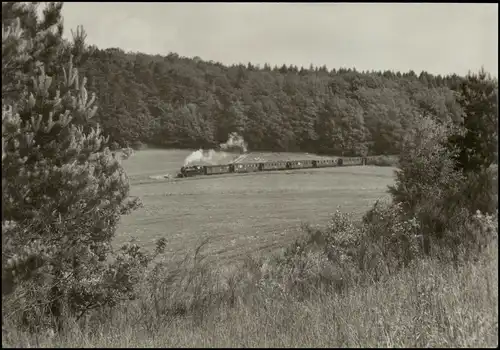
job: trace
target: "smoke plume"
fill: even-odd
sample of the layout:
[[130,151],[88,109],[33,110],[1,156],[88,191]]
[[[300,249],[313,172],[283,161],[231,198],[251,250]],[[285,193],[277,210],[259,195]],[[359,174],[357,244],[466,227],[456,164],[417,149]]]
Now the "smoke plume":
[[234,132],[230,134],[229,135],[228,140],[226,143],[220,144],[220,148],[223,150],[228,150],[239,149],[241,153],[247,153],[247,144],[243,138],[242,136],[235,132]]
[[184,166],[206,164],[211,165],[222,164],[226,164],[232,162],[234,155],[233,151],[239,151],[239,153],[247,153],[247,145],[243,137],[236,133],[231,133],[225,143],[220,144],[219,148],[224,151],[217,151],[212,149],[208,150],[198,149],[200,150],[195,151],[188,155],[184,161]]

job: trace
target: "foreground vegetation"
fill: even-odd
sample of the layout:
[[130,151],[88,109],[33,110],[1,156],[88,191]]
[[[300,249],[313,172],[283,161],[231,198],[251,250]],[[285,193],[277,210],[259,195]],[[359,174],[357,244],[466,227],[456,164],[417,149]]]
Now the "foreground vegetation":
[[[262,289],[247,300],[238,299],[232,306],[224,304],[204,315],[193,315],[186,317],[163,315],[161,306],[172,299],[170,293],[152,295],[148,294],[132,303],[109,312],[104,311],[96,315],[91,326],[81,326],[71,322],[66,333],[54,336],[44,333],[34,336],[14,330],[3,336],[3,346],[34,347],[207,347],[432,347],[498,347],[498,247],[493,245],[479,257],[478,261],[458,268],[431,260],[423,260],[393,276],[387,276],[372,285],[356,285],[347,294],[318,293],[303,301],[291,300],[285,295],[278,296]],[[193,298],[199,298],[207,292],[203,273],[199,272],[192,287],[193,291],[199,291]],[[231,284],[236,294],[244,288]]]
[[[497,168],[490,167],[497,159],[498,135],[498,82],[483,71],[461,79],[455,100],[464,114],[457,120],[442,118],[436,113],[415,116],[416,121],[394,148],[400,150],[395,182],[389,189],[390,200],[378,202],[359,220],[339,209],[324,228],[303,226],[303,235],[280,253],[266,257],[248,257],[241,267],[215,268],[203,254],[202,246],[187,261],[169,261],[165,253],[169,242],[160,237],[150,252],[131,242],[115,250],[112,244],[120,216],[140,207],[140,200],[129,198],[129,182],[118,155],[108,150],[109,141],[98,126],[96,102],[75,66],[83,63],[89,54],[81,27],[70,42],[62,39],[61,3],[50,3],[40,21],[32,4],[2,3],[2,187],[2,346],[73,345],[167,345],[296,346],[300,345],[473,346],[496,346],[498,294],[497,250],[498,224]],[[321,142],[342,149],[349,146],[329,134]],[[248,113],[248,120],[259,123],[256,114]]]

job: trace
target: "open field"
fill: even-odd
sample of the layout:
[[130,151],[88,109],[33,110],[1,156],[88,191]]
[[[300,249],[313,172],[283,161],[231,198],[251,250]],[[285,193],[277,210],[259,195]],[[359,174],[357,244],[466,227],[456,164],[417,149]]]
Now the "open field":
[[[147,150],[138,152],[123,163],[131,181],[131,195],[141,197],[144,207],[123,218],[116,239],[117,243],[123,243],[132,236],[147,247],[152,247],[156,239],[163,237],[167,239],[170,252],[182,253],[192,249],[204,238],[210,239],[207,249],[212,257],[220,261],[228,258],[233,259],[248,253],[266,252],[283,246],[295,238],[301,223],[324,224],[339,205],[342,211],[352,211],[361,214],[367,210],[375,200],[386,196],[387,185],[392,184],[394,168],[365,166],[340,168],[296,170],[250,174],[233,174],[182,179],[156,180],[150,176],[168,174],[175,175],[190,151]],[[282,159],[305,159],[318,156],[290,154],[259,154],[249,154],[246,159],[259,158],[267,160]]]

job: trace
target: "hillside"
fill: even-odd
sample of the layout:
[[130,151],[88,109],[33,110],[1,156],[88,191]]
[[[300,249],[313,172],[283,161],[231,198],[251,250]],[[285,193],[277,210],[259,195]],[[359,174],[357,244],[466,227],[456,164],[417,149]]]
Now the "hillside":
[[359,72],[354,69],[341,69],[329,71],[324,67],[299,68],[294,66],[271,67],[266,64],[262,69],[251,64],[228,66],[195,58],[180,57],[173,53],[167,56],[126,53],[119,49],[96,50],[82,62],[82,73],[87,76],[89,89],[96,92],[100,109],[98,115],[99,121],[117,147],[129,145],[139,149],[142,143],[165,148],[211,148],[226,140],[230,132],[237,131],[244,137],[252,151],[302,152],[321,153],[336,155],[395,154],[399,151],[403,136],[414,127],[417,115],[431,115],[440,120],[460,120],[461,110],[455,99],[453,91],[463,79],[457,76],[436,76],[423,72],[418,75],[414,72]]

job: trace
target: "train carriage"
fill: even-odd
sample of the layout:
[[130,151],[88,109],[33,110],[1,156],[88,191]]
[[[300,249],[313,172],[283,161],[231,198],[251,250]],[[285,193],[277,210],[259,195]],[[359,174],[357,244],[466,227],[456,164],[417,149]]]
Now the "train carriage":
[[297,161],[289,161],[288,164],[288,168],[291,169],[303,169],[312,168],[314,167],[313,163],[315,162],[311,160],[299,160]]
[[211,165],[209,166],[205,166],[205,175],[209,175],[222,174],[230,173],[230,165]]
[[345,166],[350,166],[351,164],[351,158],[349,157],[344,157],[340,158],[342,159],[342,165]]
[[362,165],[363,163],[363,158],[359,157],[345,157],[347,158],[343,158],[343,165],[346,166],[353,166]]
[[277,161],[279,162],[269,162],[261,163],[260,169],[261,167],[262,171],[279,170],[286,170],[287,168],[287,162],[281,162]]
[[233,168],[234,168],[233,172],[238,173],[242,173],[255,172],[260,171],[259,167],[259,163],[243,163],[241,164],[233,164]]
[[316,161],[316,167],[318,168],[329,167],[333,167],[337,166],[337,162],[336,159],[322,159]]

